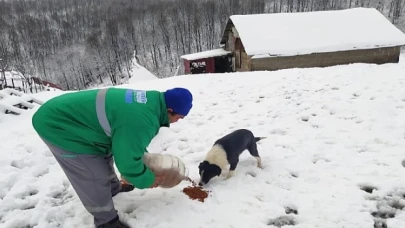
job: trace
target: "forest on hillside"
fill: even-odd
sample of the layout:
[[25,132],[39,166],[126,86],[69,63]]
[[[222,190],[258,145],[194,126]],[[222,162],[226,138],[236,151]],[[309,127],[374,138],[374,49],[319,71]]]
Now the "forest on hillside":
[[378,9],[394,24],[404,31],[404,23],[403,19],[405,0],[84,0],[0,0],[0,68],[7,70],[16,70],[27,76],[35,76],[59,84],[65,89],[83,89],[95,84],[120,84],[127,81],[133,58],[160,78],[173,76],[181,63],[180,55],[217,48],[225,25],[230,15],[237,14],[296,12],[328,10],[334,10],[357,7],[373,7]]

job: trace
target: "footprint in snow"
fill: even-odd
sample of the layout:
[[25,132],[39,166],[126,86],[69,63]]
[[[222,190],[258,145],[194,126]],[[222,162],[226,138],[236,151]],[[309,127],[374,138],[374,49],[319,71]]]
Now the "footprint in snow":
[[311,126],[316,129],[320,128],[321,126],[318,124],[312,124]]
[[34,228],[38,226],[36,225],[32,225],[28,224],[28,225],[19,226],[18,228]]
[[258,121],[257,125],[264,125],[265,123],[265,121],[263,120],[259,121]]
[[23,199],[24,200],[32,196],[34,196],[39,193],[39,191],[35,189],[26,189],[25,191],[21,192],[20,193],[15,195],[15,198]]
[[295,172],[291,172],[290,175],[295,178],[298,178],[299,176],[299,174]]
[[315,157],[315,159],[314,157],[312,161],[313,163],[314,164],[315,164],[319,162],[319,161],[330,162],[331,162],[329,159],[325,158]]
[[177,146],[180,151],[184,151],[185,149],[189,148],[188,144],[178,144],[178,146]]
[[307,122],[309,121],[309,116],[307,115],[302,115],[301,118],[302,121]]
[[247,174],[245,175],[248,175],[252,177],[256,177],[257,175],[255,172],[249,171],[245,173]]
[[20,169],[22,169],[28,166],[23,162],[25,161],[21,160],[13,160],[10,165],[13,167]]
[[385,220],[379,219],[375,219],[374,222],[374,226],[372,227],[377,228],[388,228],[387,224],[386,224]]
[[373,193],[374,190],[378,190],[378,188],[370,184],[364,184],[360,185],[360,190],[364,191],[370,194]]
[[355,93],[354,92],[353,97],[358,98],[356,97],[360,97],[360,94],[359,93]]
[[35,208],[37,203],[38,202],[27,202],[26,204],[21,206],[20,209],[23,210],[30,210]]
[[286,135],[287,133],[287,131],[282,129],[274,129],[270,131],[270,134],[282,135]]
[[[123,213],[130,214],[134,212],[138,207],[138,206],[133,204],[129,204],[123,209]],[[136,214],[134,218],[136,219]]]
[[41,166],[41,169],[37,169],[32,172],[34,177],[40,178],[41,177],[49,173],[49,170],[46,166],[46,168],[42,168]]
[[394,218],[396,213],[394,208],[390,209],[386,209],[384,210],[380,209],[377,211],[372,212],[371,215],[376,218],[383,219]]
[[52,204],[55,206],[59,206],[64,204],[69,201],[74,200],[74,196],[72,192],[68,191],[69,185],[64,185],[64,187],[63,189],[59,189],[52,192],[48,193],[48,196],[52,198]]
[[[180,133],[181,131],[181,129],[179,128],[174,128],[171,130],[175,133]],[[203,124],[202,122],[201,124]],[[198,123],[197,124],[198,126]]]
[[183,142],[187,142],[189,140],[186,138],[179,138],[179,141]]
[[381,198],[376,197],[373,199],[378,201],[377,204],[376,208],[377,210],[372,212],[371,214],[374,218],[374,228],[386,228],[388,227],[386,221],[388,219],[395,218],[397,212],[404,210],[405,206],[405,190],[395,190],[395,191],[386,195],[385,197]]
[[281,216],[270,220],[267,225],[271,226],[270,225],[278,227],[286,226],[290,226],[297,225],[298,223],[294,216]]
[[295,206],[286,206],[285,209],[285,213],[288,214],[293,214],[298,215],[298,211]]
[[[205,122],[199,121],[200,122],[196,122],[195,125],[197,126],[201,126],[205,124]],[[176,133],[178,133],[177,131]]]

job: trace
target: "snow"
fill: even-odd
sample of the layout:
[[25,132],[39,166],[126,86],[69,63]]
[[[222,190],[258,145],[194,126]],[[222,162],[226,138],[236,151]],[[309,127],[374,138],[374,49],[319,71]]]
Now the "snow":
[[344,10],[289,13],[259,14],[251,15],[234,15],[229,18],[235,26],[245,48],[247,54],[253,56],[258,55],[257,58],[269,57],[269,54],[273,56],[286,56],[359,49],[369,49],[379,47],[387,47],[405,45],[405,35],[388,20],[377,10],[373,8],[353,8]]
[[[158,79],[158,77],[149,71],[144,67],[136,61],[135,54],[134,55],[133,59],[132,57],[131,66],[130,64],[129,72],[124,71],[124,74],[118,77],[117,80],[118,80],[117,84],[132,84],[140,82],[154,80]],[[90,89],[94,89],[108,87],[112,86],[112,83],[110,79],[105,79],[102,83],[96,82],[91,83],[88,87]]]
[[130,84],[139,82],[144,81],[159,79],[156,76],[138,63],[137,63],[135,58],[133,58],[133,62],[132,67],[130,71],[131,78],[129,78],[128,83],[130,83]]
[[232,53],[232,52],[224,50],[225,49],[219,48],[217,49],[211,50],[195,53],[184,55],[181,56],[182,59],[191,60],[195,60],[207,58],[221,56],[226,55]]
[[14,89],[7,88],[3,90],[0,90],[0,115],[4,115],[5,111],[10,111],[16,113],[16,114],[20,114],[26,109],[21,109],[15,106],[21,105],[25,107],[30,109],[34,108],[36,104],[42,105],[42,101],[31,95],[26,94],[22,92],[18,91]]
[[[238,128],[249,128],[257,136],[269,137],[257,144],[263,161],[263,170],[257,168],[255,159],[246,152],[242,155],[234,176],[227,181],[222,177],[215,177],[206,188],[212,191],[210,197],[203,203],[191,200],[181,191],[188,183],[183,183],[171,189],[159,189],[137,190],[117,195],[113,200],[122,220],[134,227],[157,228],[177,227],[182,228],[197,227],[232,228],[255,227],[260,228],[275,227],[266,224],[295,221],[296,225],[283,227],[308,228],[320,227],[335,228],[347,227],[370,228],[374,225],[373,211],[377,217],[390,210],[396,213],[385,221],[389,228],[403,228],[405,223],[405,210],[396,209],[405,207],[405,90],[405,60],[402,56],[399,64],[354,64],[324,68],[292,69],[269,72],[242,72],[231,74],[210,74],[181,76],[118,86],[130,88],[163,90],[177,86],[187,87],[192,91],[195,101],[189,116],[175,124],[169,129],[162,128],[149,146],[149,152],[171,154],[181,157],[187,166],[191,178],[198,181],[198,165],[216,139]],[[33,227],[37,228],[70,227],[92,228],[92,217],[85,210],[53,156],[31,127],[31,117],[37,108],[27,111],[18,116],[5,115],[0,118],[0,227],[5,228]],[[53,91],[34,95],[43,102],[66,91]],[[361,186],[378,188],[370,194],[362,190]],[[296,209],[297,213],[285,214]]]

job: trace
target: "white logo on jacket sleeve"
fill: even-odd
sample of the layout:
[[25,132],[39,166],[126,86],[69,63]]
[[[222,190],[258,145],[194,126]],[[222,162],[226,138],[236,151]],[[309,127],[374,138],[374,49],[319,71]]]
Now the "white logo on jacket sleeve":
[[134,101],[138,103],[141,103],[146,104],[147,102],[147,100],[146,91],[142,90],[133,90],[129,89],[126,91],[125,98],[125,102],[128,103],[133,103]]
[[146,104],[147,102],[147,100],[146,91],[142,90],[134,90],[135,94],[134,92],[134,100],[139,103],[143,103]]

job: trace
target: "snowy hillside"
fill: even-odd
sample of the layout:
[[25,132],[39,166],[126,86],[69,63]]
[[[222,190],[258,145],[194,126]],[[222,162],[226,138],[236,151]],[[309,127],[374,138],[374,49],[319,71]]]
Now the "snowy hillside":
[[156,79],[158,78],[144,67],[140,65],[140,64],[136,62],[135,57],[133,60],[133,63],[130,74],[131,74],[131,78],[129,78],[128,83],[131,84],[143,81],[152,80]]
[[[216,228],[275,227],[281,223],[294,224],[294,228],[372,228],[375,221],[387,224],[389,228],[404,228],[405,222],[405,58],[398,64],[374,65],[360,64],[314,69],[293,69],[274,72],[251,72],[245,73],[183,76],[140,82],[119,87],[162,90],[177,86],[187,87],[193,92],[195,101],[190,115],[168,129],[162,129],[150,146],[150,151],[156,153],[170,153],[180,156],[189,168],[191,178],[198,180],[198,164],[216,139],[238,128],[249,128],[258,136],[265,136],[269,138],[260,142],[258,148],[263,160],[264,170],[255,167],[256,161],[247,152],[242,155],[234,177],[228,180],[223,177],[213,179],[207,187],[213,193],[204,203],[191,200],[180,191],[189,184],[184,183],[172,189],[135,190],[129,193],[122,193],[114,198],[116,208],[123,220],[134,227],[153,228],[187,228],[210,227]],[[92,217],[87,213],[55,160],[31,127],[31,118],[35,109],[26,111],[19,116],[0,115],[0,227],[5,228],[33,227],[38,228],[70,227],[92,228]],[[35,96],[44,101],[63,92],[42,92]]]
[[[152,73],[143,66],[137,62],[136,58],[134,56],[131,61],[131,65],[129,70],[123,75],[118,80],[119,84],[132,84],[144,81],[146,81],[158,79],[158,77]],[[107,78],[108,79],[104,80],[102,83],[96,82],[98,83],[91,83],[88,88],[93,89],[112,86],[111,80]]]

